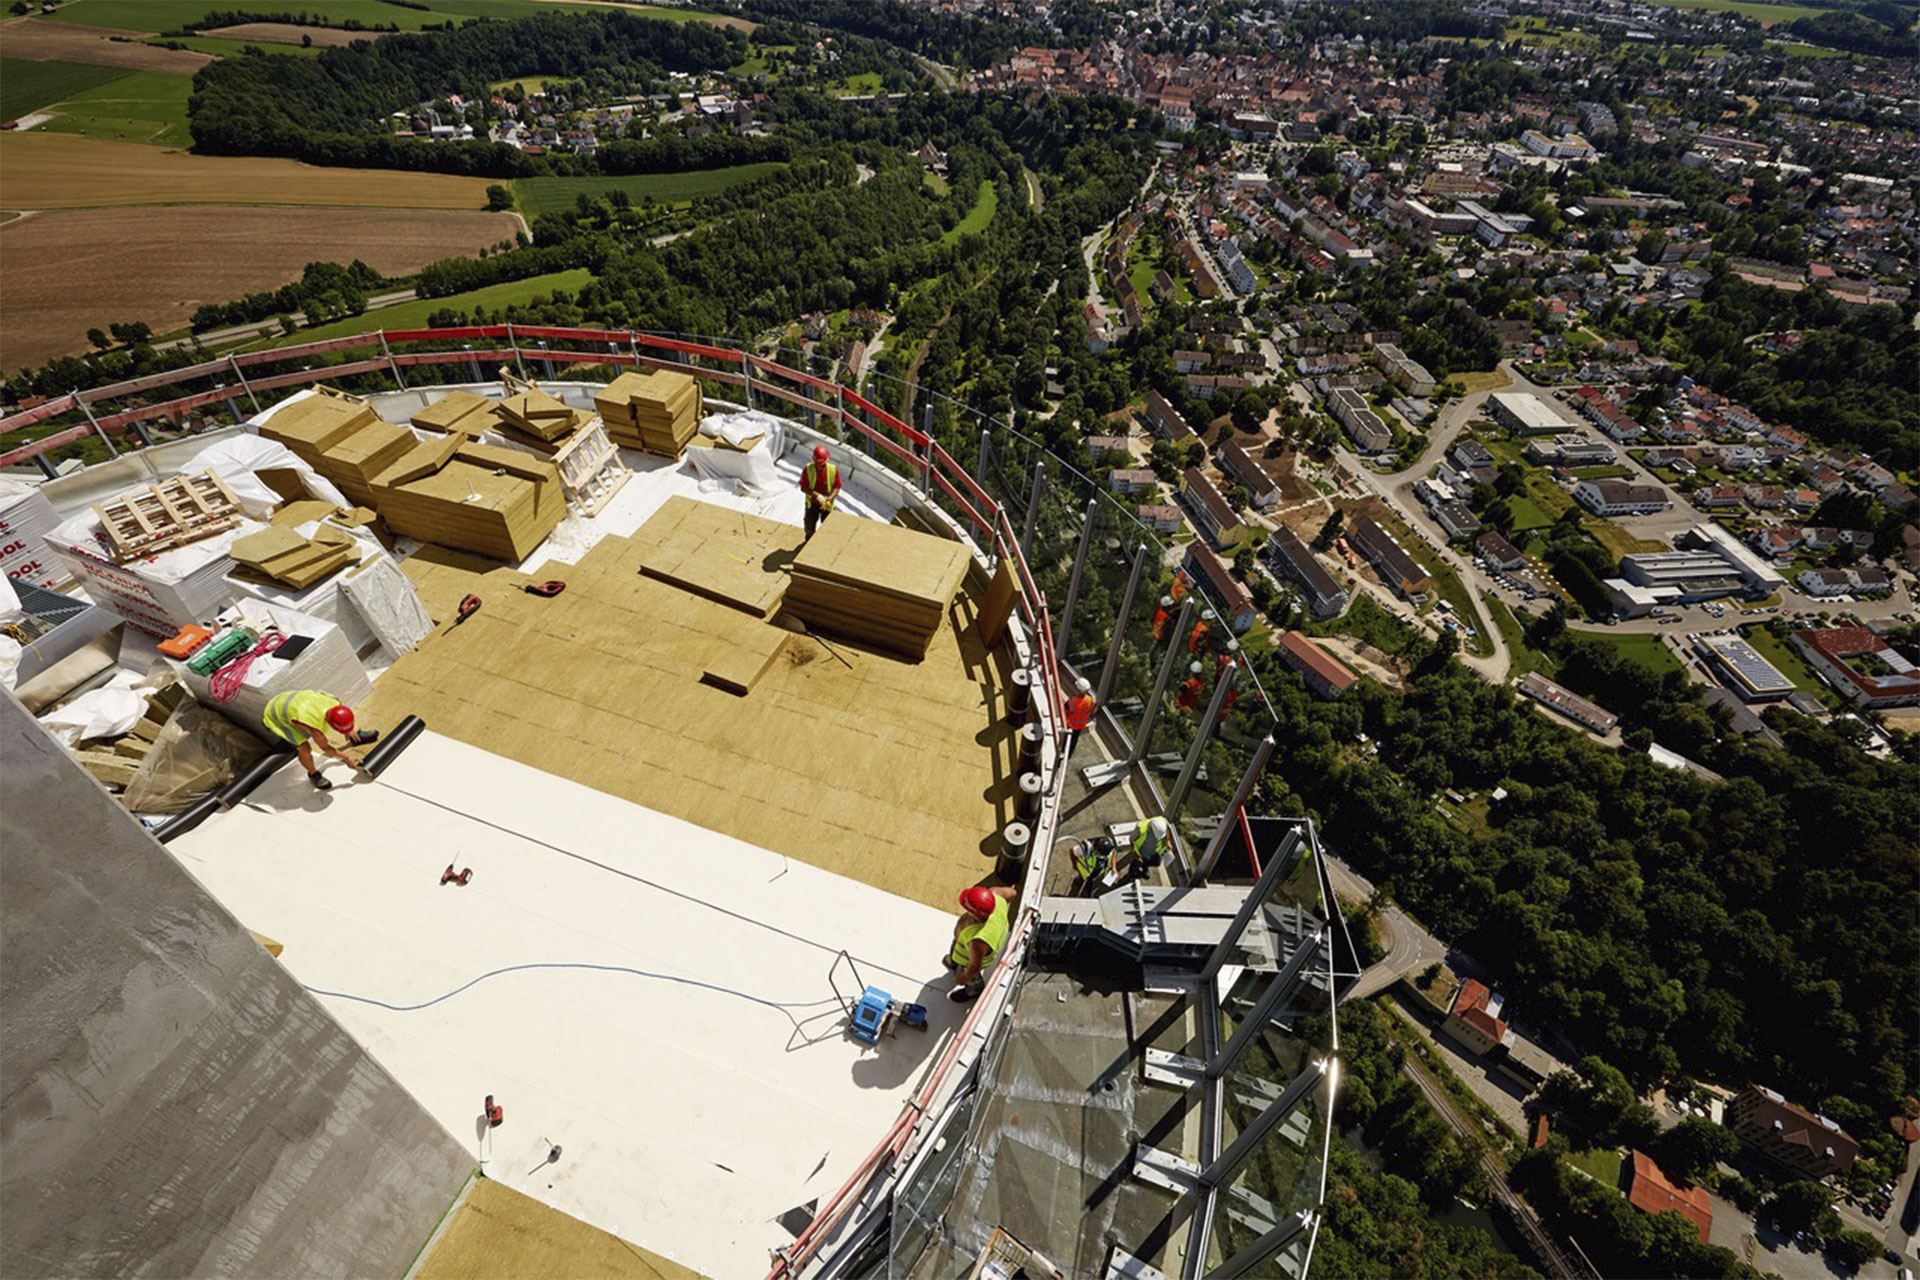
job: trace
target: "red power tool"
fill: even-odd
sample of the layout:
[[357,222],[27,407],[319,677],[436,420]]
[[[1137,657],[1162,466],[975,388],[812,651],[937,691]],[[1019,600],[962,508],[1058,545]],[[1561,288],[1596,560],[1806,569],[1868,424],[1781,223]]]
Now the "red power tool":
[[477,595],[468,594],[460,602],[457,608],[457,617],[449,630],[462,624],[481,608],[481,600]]
[[551,580],[546,582],[535,584],[528,584],[523,588],[527,593],[546,598],[553,598],[562,592],[567,584],[561,580]]

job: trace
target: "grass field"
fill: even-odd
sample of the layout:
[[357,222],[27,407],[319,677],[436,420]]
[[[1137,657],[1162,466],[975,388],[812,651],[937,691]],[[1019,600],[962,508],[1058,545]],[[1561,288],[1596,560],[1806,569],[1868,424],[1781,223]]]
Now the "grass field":
[[882,91],[884,86],[881,75],[876,72],[861,72],[843,78],[830,88],[829,92],[838,95],[854,96],[876,94]]
[[0,58],[0,120],[15,120],[63,99],[106,84],[127,74],[121,68],[59,61],[36,61]]
[[[378,170],[326,169],[280,158],[196,156],[172,149],[37,132],[0,134],[0,171],[5,173],[5,200],[10,207],[42,210],[128,205],[195,204],[305,205],[482,210],[488,179]],[[321,257],[317,246],[308,246],[309,258]]]
[[1660,675],[1682,670],[1680,663],[1657,634],[1621,634],[1609,631],[1594,631],[1580,630],[1580,637],[1604,643],[1616,649],[1622,657],[1640,664]]
[[1516,494],[1507,500],[1513,519],[1513,527],[1516,534],[1551,526],[1554,519],[1534,501],[1522,494]]
[[578,195],[601,196],[624,190],[636,204],[648,195],[661,204],[685,205],[696,199],[716,195],[738,185],[770,174],[782,168],[781,162],[769,161],[724,168],[686,172],[608,177],[547,177],[516,180],[513,184],[521,208],[528,216],[574,208]]
[[1595,479],[1624,478],[1633,476],[1635,472],[1630,468],[1622,465],[1614,464],[1574,468],[1571,473],[1578,479]]
[[156,72],[135,72],[69,97],[53,107],[54,119],[44,126],[51,131],[78,134],[109,141],[185,147],[192,144],[187,119],[187,102],[193,87],[188,77]]
[[325,51],[325,47],[319,44],[309,47],[300,45],[203,36],[170,37],[173,43],[181,44],[196,52],[218,57],[239,57],[249,47],[271,54],[316,57]]
[[168,72],[192,75],[209,63],[210,54],[186,50],[173,50],[116,37],[112,29],[84,26],[38,18],[10,22],[5,26],[4,52],[10,61],[54,61],[133,70]]
[[1770,41],[1766,42],[1788,56],[1823,59],[1850,57],[1845,51],[1797,42]]
[[945,197],[950,191],[950,184],[945,177],[930,170],[925,170],[922,175],[924,184],[940,197]]
[[992,221],[997,209],[998,199],[996,182],[990,180],[982,183],[975,203],[966,216],[942,237],[942,244],[955,243],[962,235],[983,232]]
[[1621,1172],[1622,1162],[1618,1151],[1599,1149],[1569,1152],[1566,1158],[1568,1163],[1586,1173],[1604,1186],[1617,1189]]
[[1462,385],[1467,393],[1504,389],[1512,383],[1511,377],[1503,371],[1496,369],[1491,371],[1455,373],[1449,379]]
[[298,332],[294,335],[252,345],[256,347],[278,347],[386,329],[398,330],[426,328],[430,314],[443,309],[470,311],[480,308],[492,310],[529,302],[538,295],[549,295],[559,290],[576,293],[593,278],[590,269],[581,268],[509,282],[443,298],[414,300]]
[[1730,13],[1758,21],[1764,27],[1802,17],[1814,16],[1823,11],[1802,5],[1765,3],[1754,0],[1654,0],[1654,3],[1669,7]]
[[1511,658],[1510,676],[1516,678],[1529,672],[1537,672],[1550,677],[1555,673],[1557,666],[1550,657],[1533,648],[1527,643],[1522,625],[1513,612],[1500,599],[1482,592],[1482,599],[1491,615]]
[[1666,545],[1655,540],[1637,538],[1620,526],[1610,521],[1590,516],[1582,522],[1584,529],[1614,558],[1636,553],[1666,550]]
[[512,215],[486,212],[373,208],[255,208],[207,204],[164,208],[136,207],[47,211],[0,225],[0,367],[15,368],[84,349],[87,328],[138,319],[160,333],[184,326],[199,303],[226,300],[293,281],[307,262],[363,260],[386,276],[404,275],[442,257],[470,255],[512,237],[518,225]]

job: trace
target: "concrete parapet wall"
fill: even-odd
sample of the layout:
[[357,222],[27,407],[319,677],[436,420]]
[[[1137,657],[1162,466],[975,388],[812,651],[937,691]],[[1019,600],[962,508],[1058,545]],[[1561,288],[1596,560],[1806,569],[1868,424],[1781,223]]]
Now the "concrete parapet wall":
[[398,1276],[404,1273],[474,1167],[474,1160],[175,860],[34,724],[11,694],[0,695],[0,1060],[0,1275]]

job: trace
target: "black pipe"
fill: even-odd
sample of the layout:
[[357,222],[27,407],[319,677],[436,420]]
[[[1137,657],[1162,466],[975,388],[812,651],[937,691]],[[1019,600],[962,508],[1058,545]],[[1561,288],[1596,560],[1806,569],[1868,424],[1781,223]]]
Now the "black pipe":
[[278,749],[270,752],[234,781],[230,783],[214,795],[222,812],[236,805],[296,754],[290,749]]
[[383,741],[364,757],[361,769],[370,776],[377,777],[407,745],[411,743],[426,727],[423,720],[415,715],[407,715]]
[[152,832],[155,839],[164,844],[176,837],[190,832],[210,816],[220,811],[221,806],[217,795],[208,795],[197,801],[188,809],[179,814],[175,815]]

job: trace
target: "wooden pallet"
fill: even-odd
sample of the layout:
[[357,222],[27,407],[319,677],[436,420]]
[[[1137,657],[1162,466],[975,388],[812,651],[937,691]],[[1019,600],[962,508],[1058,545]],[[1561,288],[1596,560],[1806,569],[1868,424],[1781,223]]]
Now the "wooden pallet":
[[632,474],[618,459],[618,453],[601,421],[596,419],[579,431],[551,457],[558,470],[568,504],[587,517],[595,516]]
[[177,476],[151,486],[129,492],[95,506],[114,559],[120,562],[141,558],[221,533],[237,525],[242,517],[237,500],[217,474],[210,470],[196,475]]

